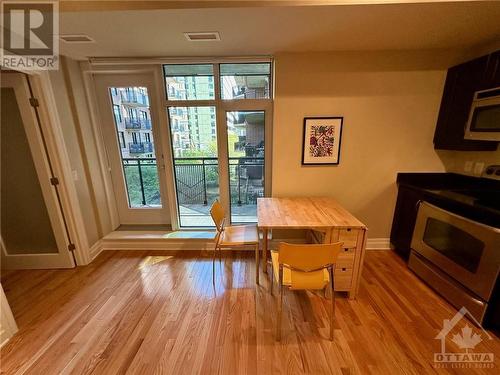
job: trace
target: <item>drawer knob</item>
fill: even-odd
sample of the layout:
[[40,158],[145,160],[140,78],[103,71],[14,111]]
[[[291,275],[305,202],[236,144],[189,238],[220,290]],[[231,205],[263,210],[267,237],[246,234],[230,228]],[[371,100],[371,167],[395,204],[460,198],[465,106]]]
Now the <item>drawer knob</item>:
[[351,228],[347,228],[347,231],[350,232],[351,230]]
[[349,249],[348,248],[344,248],[344,251],[347,252],[348,252]]
[[346,271],[346,268],[342,268],[342,271]]

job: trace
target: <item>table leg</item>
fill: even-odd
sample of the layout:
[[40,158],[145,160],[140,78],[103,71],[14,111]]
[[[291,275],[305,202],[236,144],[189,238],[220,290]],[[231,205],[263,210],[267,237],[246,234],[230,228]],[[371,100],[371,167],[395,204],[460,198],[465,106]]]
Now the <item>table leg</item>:
[[267,261],[268,241],[268,231],[267,229],[263,229],[263,249],[262,253],[263,269],[264,273],[268,274],[267,273]]

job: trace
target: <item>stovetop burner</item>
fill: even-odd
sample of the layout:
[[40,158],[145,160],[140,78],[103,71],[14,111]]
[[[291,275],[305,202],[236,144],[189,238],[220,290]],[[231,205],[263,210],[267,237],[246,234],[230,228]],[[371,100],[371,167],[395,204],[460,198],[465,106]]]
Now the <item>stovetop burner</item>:
[[434,194],[436,194],[449,199],[460,202],[467,205],[480,207],[500,213],[500,192],[491,190],[478,190],[462,189],[440,190],[433,190],[429,189],[428,191]]

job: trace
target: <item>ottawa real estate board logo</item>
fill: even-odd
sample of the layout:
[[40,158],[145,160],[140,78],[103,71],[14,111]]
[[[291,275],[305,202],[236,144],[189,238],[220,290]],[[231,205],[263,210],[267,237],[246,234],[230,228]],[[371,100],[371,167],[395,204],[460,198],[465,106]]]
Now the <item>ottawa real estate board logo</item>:
[[[494,354],[489,352],[481,352],[475,348],[484,341],[494,340],[486,330],[485,331],[471,313],[463,306],[455,315],[452,319],[445,319],[443,322],[443,328],[434,339],[440,340],[441,351],[434,354],[434,367],[439,368],[484,368],[491,369],[495,367],[494,358]],[[455,351],[447,350],[446,345],[447,340],[455,344],[459,350]],[[475,324],[471,324],[464,319],[465,315]]]
[[1,33],[2,48],[0,48],[0,59],[2,67],[18,70],[57,70],[59,62],[59,43],[58,39],[59,29],[59,22],[58,3],[54,1],[23,2],[17,1],[2,1],[1,10],[1,20],[2,24]]

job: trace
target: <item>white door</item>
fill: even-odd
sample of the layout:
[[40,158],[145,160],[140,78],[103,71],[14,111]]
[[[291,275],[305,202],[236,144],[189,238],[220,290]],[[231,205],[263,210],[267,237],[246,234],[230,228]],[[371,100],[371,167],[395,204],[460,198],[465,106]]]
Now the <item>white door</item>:
[[103,137],[107,153],[120,224],[170,224],[170,217],[166,195],[166,183],[163,158],[161,147],[161,132],[159,128],[157,89],[153,73],[142,73],[138,74],[98,74],[94,76]]
[[18,331],[18,328],[9,305],[2,286],[0,285],[0,348]]
[[1,207],[1,236],[0,240],[2,268],[9,269],[32,268],[70,268],[75,266],[74,259],[68,248],[69,242],[66,235],[63,213],[59,204],[57,186],[53,185],[50,162],[44,147],[43,125],[38,122],[35,108],[30,105],[30,92],[26,76],[19,73],[3,73],[1,83]]

